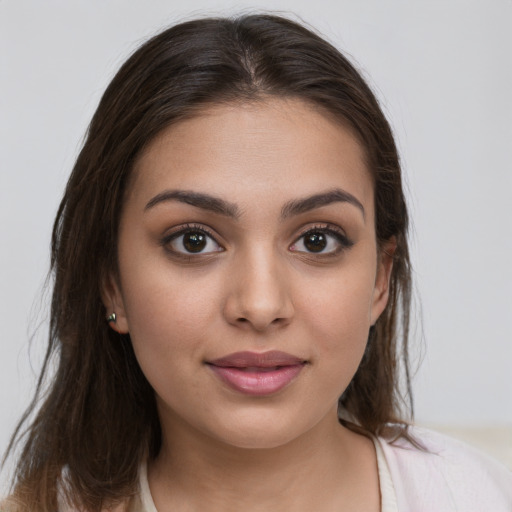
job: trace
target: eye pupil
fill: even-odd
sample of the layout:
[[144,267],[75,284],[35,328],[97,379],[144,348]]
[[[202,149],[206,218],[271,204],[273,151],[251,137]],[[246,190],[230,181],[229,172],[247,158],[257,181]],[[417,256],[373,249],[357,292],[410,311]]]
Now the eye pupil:
[[206,237],[203,233],[197,232],[188,232],[183,237],[183,245],[188,252],[196,253],[202,251],[205,247],[207,242]]
[[307,249],[312,252],[319,252],[326,248],[327,243],[326,236],[322,233],[312,233],[307,235],[304,241],[304,244]]

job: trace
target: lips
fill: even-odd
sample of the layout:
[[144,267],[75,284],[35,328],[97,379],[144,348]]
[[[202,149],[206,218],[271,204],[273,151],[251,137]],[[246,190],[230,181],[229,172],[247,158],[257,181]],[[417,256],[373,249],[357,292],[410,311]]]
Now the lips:
[[217,377],[231,388],[241,393],[256,396],[263,396],[277,393],[295,379],[303,369],[306,363],[303,359],[280,351],[269,351],[264,353],[246,352],[237,352],[215,360],[206,362]]

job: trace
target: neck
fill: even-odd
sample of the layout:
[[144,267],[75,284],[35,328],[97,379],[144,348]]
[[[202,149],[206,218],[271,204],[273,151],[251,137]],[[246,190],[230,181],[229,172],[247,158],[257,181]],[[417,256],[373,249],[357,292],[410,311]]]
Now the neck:
[[[378,482],[374,449],[371,440],[356,434],[341,426],[334,411],[320,423],[299,437],[273,448],[240,448],[212,438],[176,421],[162,422],[164,434],[162,448],[158,458],[149,465],[149,482],[154,501],[159,512],[189,510],[232,512],[243,510],[248,512],[292,510],[297,512],[316,510],[358,510],[356,506],[361,500],[361,496],[372,497],[372,507],[378,496]],[[365,501],[366,510],[373,510],[369,503]],[[370,493],[368,485],[376,492]]]

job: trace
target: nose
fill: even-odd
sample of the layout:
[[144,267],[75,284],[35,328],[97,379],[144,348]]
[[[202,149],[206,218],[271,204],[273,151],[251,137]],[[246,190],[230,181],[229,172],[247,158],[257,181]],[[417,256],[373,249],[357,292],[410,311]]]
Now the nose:
[[294,309],[290,291],[291,285],[284,263],[280,262],[278,256],[273,255],[271,250],[266,250],[261,249],[257,252],[253,252],[245,257],[239,257],[232,270],[228,295],[225,302],[224,309],[225,318],[230,324],[260,332],[273,328],[289,324],[294,314]]

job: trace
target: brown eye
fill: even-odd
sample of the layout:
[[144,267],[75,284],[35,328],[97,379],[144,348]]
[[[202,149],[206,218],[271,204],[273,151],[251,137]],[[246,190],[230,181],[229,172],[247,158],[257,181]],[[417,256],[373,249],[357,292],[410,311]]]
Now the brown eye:
[[201,252],[206,246],[207,242],[207,238],[203,233],[197,232],[190,232],[183,235],[182,242],[183,246],[188,252],[195,253]]
[[327,240],[325,234],[317,232],[307,234],[304,238],[304,245],[309,251],[314,252],[320,252],[326,248],[327,244]]
[[324,228],[315,228],[308,231],[303,234],[290,246],[289,250],[295,252],[324,255],[335,255],[352,246],[353,242],[347,238],[343,231],[339,228],[335,228],[327,226]]
[[197,255],[221,252],[224,250],[211,235],[201,229],[192,227],[183,229],[178,232],[164,238],[161,243],[165,247],[171,252],[180,254],[189,255],[197,254]]

